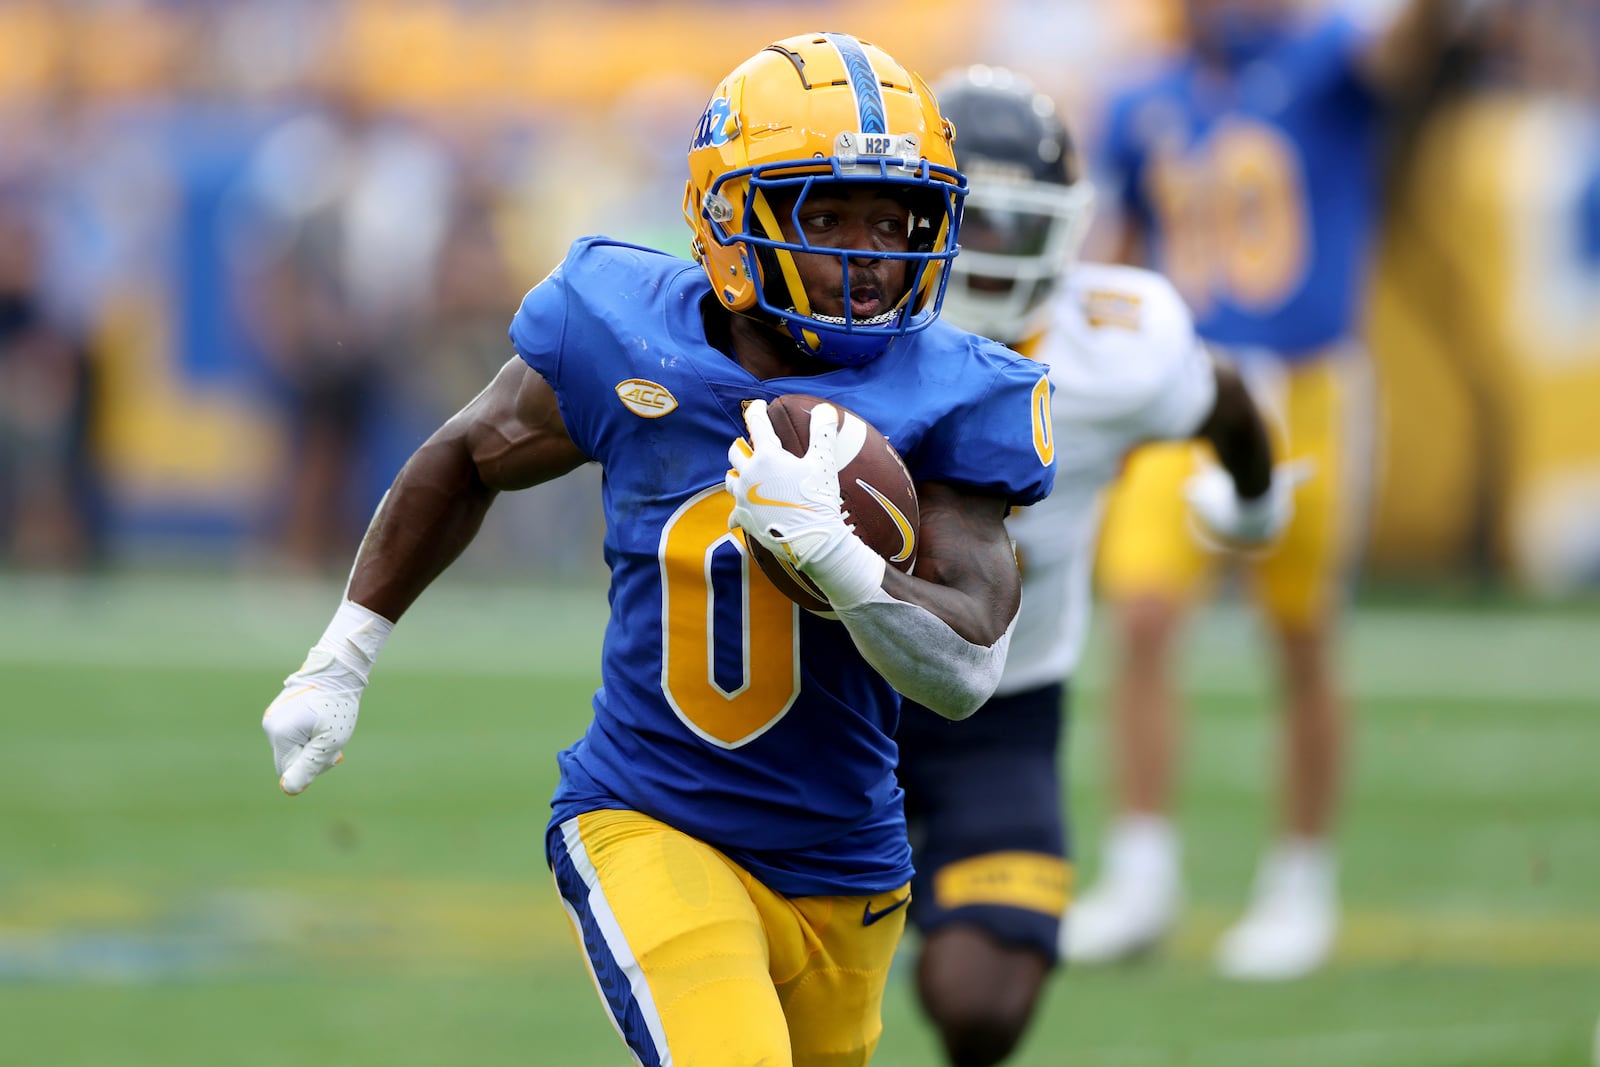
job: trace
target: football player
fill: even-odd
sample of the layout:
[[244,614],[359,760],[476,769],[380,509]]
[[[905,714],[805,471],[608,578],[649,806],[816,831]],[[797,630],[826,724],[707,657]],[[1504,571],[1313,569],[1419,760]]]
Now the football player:
[[[837,32],[784,38],[744,61],[716,89],[691,138],[685,206],[695,261],[595,236],[577,240],[562,263],[526,295],[509,328],[515,354],[487,387],[413,454],[374,515],[333,622],[263,717],[284,792],[297,795],[341,757],[370,671],[394,624],[469,542],[497,494],[555,478],[589,461],[602,465],[610,612],[589,730],[563,753],[545,849],[555,882],[610,1018],[638,1063],[865,1065],[879,1039],[883,984],[904,925],[911,868],[893,738],[903,692],[955,719],[975,712],[998,682],[1020,589],[1004,518],[1009,507],[1042,499],[1053,482],[1048,382],[1039,366],[938,319],[967,185],[952,157],[952,131],[923,80],[875,46]],[[784,450],[766,412],[766,401],[797,390],[840,401],[891,438],[917,482],[921,512],[916,577],[897,572],[855,535],[840,508],[833,406],[816,405],[806,456]],[[832,602],[831,618],[802,611],[750,564],[751,538],[790,559]]]
[[975,66],[941,83],[937,90],[944,111],[957,128],[957,161],[970,182],[960,253],[953,267],[945,314],[954,322],[1008,343],[1046,366],[1052,381],[1057,480],[1049,499],[1014,514],[1009,523],[1023,577],[1022,602],[1000,686],[979,715],[960,723],[908,705],[898,735],[916,867],[910,917],[923,935],[916,973],[921,1003],[941,1034],[949,1061],[959,1067],[1000,1063],[1019,1041],[1057,956],[1060,921],[1072,888],[1058,758],[1070,678],[1081,654],[1090,614],[1090,575],[1102,489],[1114,480],[1130,450],[1148,440],[1198,438],[1210,442],[1221,465],[1211,467],[1192,484],[1195,517],[1212,535],[1236,544],[1261,544],[1275,535],[1292,512],[1292,477],[1274,477],[1267,429],[1235,370],[1211,358],[1196,337],[1189,312],[1171,285],[1155,273],[1127,266],[1075,262],[1094,197],[1068,130],[1051,100],[1009,71]]
[[[1378,219],[1384,107],[1425,83],[1431,64],[1472,0],[1408,0],[1376,35],[1337,13],[1305,17],[1292,0],[1189,0],[1192,52],[1111,104],[1105,161],[1119,182],[1115,196],[1128,262],[1149,263],[1171,279],[1195,311],[1199,335],[1238,365],[1271,413],[1281,454],[1315,472],[1297,498],[1296,517],[1277,547],[1248,568],[1254,599],[1270,625],[1283,691],[1284,756],[1276,840],[1261,861],[1249,909],[1218,945],[1217,966],[1230,977],[1267,980],[1296,977],[1320,966],[1332,950],[1338,919],[1334,830],[1346,718],[1333,645],[1370,487],[1370,371],[1356,338],[1368,250]],[[1179,843],[1170,819],[1177,733],[1172,671],[1182,623],[1211,580],[1219,558],[1181,527],[1181,485],[1195,470],[1192,449],[1166,446],[1141,452],[1108,504],[1100,573],[1119,634],[1111,732],[1118,792],[1099,877],[1074,910],[1068,954],[1081,963],[1114,960],[1138,953],[1162,938],[1176,917],[1182,894]]]

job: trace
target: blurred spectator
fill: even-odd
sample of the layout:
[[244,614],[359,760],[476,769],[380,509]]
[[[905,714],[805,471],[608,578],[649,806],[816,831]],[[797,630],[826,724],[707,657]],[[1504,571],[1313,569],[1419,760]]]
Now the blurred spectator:
[[[699,106],[705,58],[692,48],[698,18],[646,10],[591,55],[565,46],[593,35],[588,9],[502,2],[319,0],[132,0],[84,4],[0,1],[0,187],[33,189],[28,219],[40,243],[32,290],[41,320],[91,353],[94,438],[105,495],[106,541],[123,558],[219,559],[269,521],[275,552],[311,567],[349,539],[418,434],[471,388],[470,363],[496,350],[516,294],[544,275],[578,234],[602,231],[677,248],[683,107]],[[1590,0],[1524,0],[1483,4],[1492,18],[1475,54],[1459,57],[1457,90],[1392,140],[1416,160],[1384,251],[1408,277],[1377,292],[1376,359],[1395,412],[1429,405],[1429,420],[1390,418],[1381,441],[1384,477],[1365,574],[1454,582],[1466,567],[1543,592],[1600,580],[1600,430],[1587,432],[1600,387],[1593,357],[1600,305],[1599,5]],[[1179,0],[997,0],[923,46],[1006,57],[1067,103],[1088,139],[1099,134],[1096,99],[1182,43]],[[478,543],[554,574],[571,565],[535,543],[578,553],[586,537],[548,537],[544,524],[591,512],[526,496],[498,516],[505,540]],[[216,232],[243,189],[252,224],[232,235],[226,262]],[[1401,0],[1303,0],[1302,7],[1361,7],[1378,19]],[[783,12],[757,5],[729,27],[758,36]],[[5,495],[17,495],[15,430],[6,414]],[[861,18],[884,25],[917,10],[898,0]],[[250,330],[228,287],[244,263]],[[1226,247],[1212,264],[1275,247],[1265,240]],[[6,504],[4,555],[10,555],[15,505]],[[22,403],[8,377],[0,409]],[[349,88],[331,88],[320,71],[336,71]]]
[[454,411],[479,391],[487,377],[504,362],[509,346],[507,331],[510,312],[533,279],[512,280],[495,219],[498,206],[494,190],[479,180],[468,186],[456,205],[439,250],[433,312],[422,343],[432,371],[430,379],[441,404]]
[[450,223],[455,180],[453,163],[437,141],[400,117],[379,112],[353,91],[336,91],[322,103],[290,118],[264,140],[246,176],[244,260],[246,312],[274,373],[291,439],[284,493],[271,524],[286,565],[318,570],[348,556],[362,528],[368,505],[354,492],[365,450],[388,390],[417,364],[421,331],[433,311],[436,263]]
[[[1494,5],[1435,87],[1434,100],[1414,130],[1395,181],[1372,316],[1372,335],[1395,416],[1387,424],[1390,469],[1378,519],[1381,542],[1368,568],[1385,577],[1443,579],[1466,572],[1494,585],[1512,575],[1520,587],[1555,596],[1600,586],[1600,426],[1592,416],[1600,406],[1600,7],[1567,0]],[[1426,420],[1398,416],[1426,407]]]
[[[1298,977],[1325,963],[1339,924],[1334,827],[1341,782],[1347,716],[1336,651],[1345,597],[1370,489],[1368,366],[1357,340],[1371,239],[1379,223],[1380,137],[1386,110],[1424,85],[1449,34],[1454,8],[1445,0],[1406,0],[1375,34],[1327,11],[1311,19],[1290,0],[1187,0],[1188,49],[1173,64],[1120,95],[1111,108],[1103,165],[1116,173],[1108,199],[1120,212],[1127,260],[1157,265],[1190,301],[1201,338],[1237,363],[1276,422],[1278,456],[1314,478],[1297,492],[1296,513],[1278,545],[1248,562],[1252,600],[1270,629],[1283,717],[1279,814],[1244,916],[1219,941],[1216,965],[1229,977],[1270,980]],[[1070,916],[1065,951],[1078,962],[1107,962],[1142,952],[1166,935],[1181,908],[1183,878],[1174,808],[1179,736],[1176,661],[1182,630],[1223,561],[1183,531],[1181,487],[1201,462],[1186,445],[1141,448],[1108,504],[1100,573],[1119,630],[1111,731],[1118,793],[1100,875]]]
[[89,441],[93,370],[82,342],[49,313],[43,297],[41,239],[23,198],[0,196],[0,559],[23,568],[79,569],[96,561],[100,553],[96,482]]

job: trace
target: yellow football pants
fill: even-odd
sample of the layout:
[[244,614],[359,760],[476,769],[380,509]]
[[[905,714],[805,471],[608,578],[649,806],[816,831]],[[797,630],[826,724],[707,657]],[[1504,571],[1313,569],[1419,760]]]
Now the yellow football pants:
[[715,849],[637,811],[600,810],[566,821],[550,839],[550,852],[556,884],[609,1015],[639,1064],[690,1067],[851,1067],[868,1063],[881,1035],[881,1002],[889,968],[904,927],[908,888],[874,896],[784,898]]
[[[1268,616],[1281,627],[1297,628],[1326,618],[1341,601],[1370,497],[1370,410],[1365,359],[1360,352],[1336,352],[1297,364],[1266,368],[1243,366],[1255,397],[1267,416],[1277,463],[1307,460],[1313,475],[1295,491],[1295,515],[1275,546],[1248,559],[1253,594]],[[1115,600],[1155,594],[1190,604],[1207,592],[1214,578],[1219,555],[1203,546],[1191,533],[1181,486],[1202,459],[1214,460],[1207,445],[1184,442],[1144,446],[1136,451],[1107,500],[1098,565],[1101,591]]]

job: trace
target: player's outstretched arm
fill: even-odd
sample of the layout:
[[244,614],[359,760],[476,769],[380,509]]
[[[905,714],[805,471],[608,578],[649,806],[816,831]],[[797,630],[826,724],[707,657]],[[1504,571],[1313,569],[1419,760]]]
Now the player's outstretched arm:
[[1293,515],[1293,489],[1311,473],[1302,463],[1274,466],[1272,448],[1263,417],[1236,369],[1230,363],[1215,361],[1216,403],[1197,435],[1210,442],[1221,466],[1206,464],[1184,486],[1191,517],[1202,537],[1230,548],[1258,548],[1278,537]]
[[434,433],[407,461],[378,509],[364,537],[351,574],[347,598],[395,621],[471,542],[499,491],[527,488],[573,470],[587,459],[567,435],[552,387],[520,359],[512,357],[483,391]]
[[1239,497],[1243,500],[1257,500],[1266,494],[1272,481],[1272,448],[1263,417],[1236,368],[1232,364],[1219,359],[1213,359],[1215,382],[1215,403],[1197,435],[1210,442],[1223,469],[1227,472]]
[[355,726],[361,696],[373,665],[395,622],[423,591],[471,542],[498,491],[528,487],[572,470],[586,460],[567,434],[550,385],[519,359],[511,359],[484,390],[429,438],[409,459],[383,498],[358,550],[344,599],[327,629],[263,715],[263,728],[271,741],[281,789],[294,796],[321,773],[338,762]]

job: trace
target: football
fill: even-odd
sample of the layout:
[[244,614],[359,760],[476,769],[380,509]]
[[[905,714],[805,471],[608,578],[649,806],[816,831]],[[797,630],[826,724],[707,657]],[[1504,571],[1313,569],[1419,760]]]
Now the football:
[[[819,403],[831,403],[840,414],[837,438],[840,492],[845,519],[864,542],[901,572],[910,572],[915,561],[919,513],[916,489],[905,463],[884,435],[859,415],[834,402],[806,394],[786,394],[768,403],[769,418],[781,443],[791,452],[801,456],[808,450],[811,409]],[[749,551],[767,578],[790,599],[811,611],[828,612],[831,605],[812,582],[787,562],[765,549],[753,536],[745,538]]]

